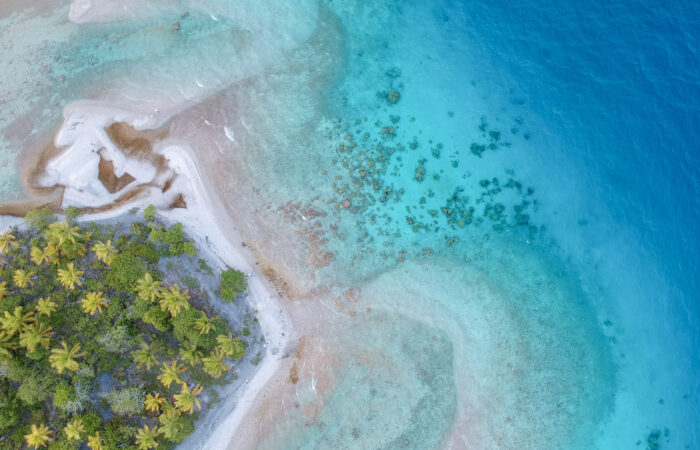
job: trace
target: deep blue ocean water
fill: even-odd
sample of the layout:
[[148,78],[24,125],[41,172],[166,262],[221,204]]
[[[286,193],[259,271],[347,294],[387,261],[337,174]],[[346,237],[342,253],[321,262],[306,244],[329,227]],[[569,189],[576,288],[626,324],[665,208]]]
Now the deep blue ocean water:
[[[618,300],[619,341],[627,341],[627,355],[620,368],[621,390],[639,394],[628,414],[615,421],[616,432],[604,439],[605,448],[628,448],[633,437],[624,435],[636,426],[671,430],[668,448],[694,448],[700,445],[698,427],[700,364],[700,295],[698,291],[700,236],[700,60],[697,49],[700,32],[700,5],[695,2],[567,2],[554,5],[543,2],[462,2],[468,23],[466,39],[480,43],[482,56],[500,69],[515,102],[523,100],[538,122],[535,133],[546,135],[547,146],[540,150],[553,165],[560,161],[565,174],[551,174],[557,184],[577,183],[575,193],[564,187],[556,212],[584,218],[588,224],[574,238],[571,251],[594,252],[599,274]],[[567,223],[558,238],[564,243],[575,224]],[[572,207],[582,208],[575,214]]]
[[[549,8],[531,3],[510,4],[494,14],[493,6],[475,11],[476,23],[489,23],[488,16],[503,18],[500,25],[493,23],[475,33],[496,48],[494,59],[506,66],[535,112],[545,123],[545,129],[562,140],[562,149],[572,166],[581,169],[588,181],[580,194],[583,206],[596,204],[603,210],[601,222],[590,233],[592,242],[611,240],[622,234],[628,246],[608,245],[606,251],[628,253],[616,264],[608,264],[606,277],[620,289],[620,320],[627,324],[626,336],[639,359],[628,367],[634,374],[625,384],[625,389],[642,391],[634,414],[618,422],[620,434],[624,436],[625,422],[636,422],[650,428],[669,428],[672,438],[668,448],[697,447],[699,440],[698,431],[700,350],[698,277],[700,152],[698,148],[700,116],[700,62],[698,48],[700,7],[694,2],[663,3],[659,2],[582,3]],[[623,445],[610,436],[606,441],[608,449]],[[669,423],[650,423],[652,418]]]
[[[116,92],[142,86],[199,101],[194,93],[223,98],[214,111],[197,110],[222,130],[194,141],[202,150],[215,142],[220,152],[255,175],[257,203],[314,202],[330,214],[320,226],[346,237],[326,244],[336,258],[317,279],[359,288],[379,315],[328,326],[328,340],[348,358],[314,426],[290,407],[288,420],[260,444],[262,448],[472,448],[700,448],[700,114],[700,4],[692,2],[392,1],[331,1],[300,4],[299,11],[320,24],[307,42],[283,57],[276,34],[265,5],[250,6],[245,15],[225,14],[235,7],[224,1],[188,5],[192,19],[183,20],[180,41],[170,29],[186,5],[150,9],[142,18],[104,25],[66,25],[67,7],[34,19],[64,31],[44,37],[0,40],[11,56],[27,52],[27,71],[5,68],[19,88],[0,90],[12,108],[0,113],[1,127],[35,110],[49,124],[67,102],[108,88]],[[16,199],[18,187],[12,164],[23,139],[16,126],[3,143],[3,199]],[[52,69],[36,82],[22,84],[25,74],[44,64]],[[357,178],[379,166],[386,168],[371,185]],[[243,150],[221,131],[230,125]],[[315,395],[301,381],[298,398]],[[5,16],[3,26],[28,20]],[[363,150],[338,151],[338,142]],[[188,116],[173,127],[188,130]],[[388,101],[390,91],[401,93],[398,102]],[[368,354],[380,355],[371,364],[362,358]]]

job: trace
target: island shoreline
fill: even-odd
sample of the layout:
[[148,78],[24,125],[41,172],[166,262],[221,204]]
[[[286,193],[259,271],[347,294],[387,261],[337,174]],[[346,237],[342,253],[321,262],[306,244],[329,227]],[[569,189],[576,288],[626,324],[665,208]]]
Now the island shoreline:
[[[186,232],[195,242],[198,248],[205,252],[211,261],[218,265],[217,269],[224,270],[230,267],[247,273],[249,290],[246,300],[255,311],[265,339],[264,347],[265,352],[260,364],[249,379],[245,381],[233,392],[227,393],[212,423],[198,422],[194,432],[178,448],[188,449],[227,448],[233,443],[235,434],[265,388],[278,372],[295,339],[295,334],[279,293],[271,281],[266,279],[252,253],[241,248],[243,239],[235,225],[227,224],[220,215],[226,213],[217,208],[215,196],[207,187],[199,165],[188,146],[169,142],[153,149],[153,153],[162,155],[178,178],[178,186],[186,190],[186,208],[166,208],[154,189],[144,189],[130,201],[116,202],[103,211],[83,214],[78,218],[79,222],[114,220],[124,216],[134,208],[143,208],[152,203],[160,203],[158,214],[169,223],[181,222]],[[21,226],[22,220],[17,214],[0,216],[0,230],[14,226]],[[58,153],[58,157],[65,158],[73,165],[82,163],[80,152],[70,148]],[[130,114],[113,106],[110,110],[113,117]],[[69,120],[65,120],[59,131],[58,136]],[[62,207],[72,206],[64,199]],[[90,112],[90,108],[85,108],[84,112]],[[100,111],[104,117],[105,110]]]

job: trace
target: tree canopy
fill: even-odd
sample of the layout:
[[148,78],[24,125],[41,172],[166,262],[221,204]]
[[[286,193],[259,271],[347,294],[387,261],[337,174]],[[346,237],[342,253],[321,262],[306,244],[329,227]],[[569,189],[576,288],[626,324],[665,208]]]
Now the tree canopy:
[[[170,448],[193,432],[195,411],[209,406],[207,390],[226,381],[236,361],[245,356],[244,340],[217,313],[217,307],[204,289],[192,289],[191,274],[169,271],[169,259],[187,260],[189,267],[197,267],[196,249],[179,223],[169,228],[156,220],[155,208],[145,211],[149,223],[136,222],[127,226],[74,222],[78,210],[71,210],[71,218],[57,221],[49,210],[32,211],[25,218],[26,226],[0,234],[0,372],[0,446],[11,448],[87,449],[135,449]],[[246,290],[245,279],[230,270],[231,275],[222,276],[221,295],[231,300]]]
[[230,302],[234,301],[238,296],[246,291],[247,287],[247,281],[245,275],[241,272],[233,269],[229,269],[221,273],[220,294],[223,300]]

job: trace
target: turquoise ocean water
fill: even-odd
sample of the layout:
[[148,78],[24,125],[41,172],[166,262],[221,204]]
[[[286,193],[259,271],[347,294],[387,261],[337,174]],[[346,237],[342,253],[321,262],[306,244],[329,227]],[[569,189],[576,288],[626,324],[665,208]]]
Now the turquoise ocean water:
[[[319,267],[305,285],[358,290],[358,316],[321,323],[321,337],[342,354],[319,411],[312,417],[292,407],[258,445],[262,448],[434,448],[691,449],[700,447],[700,297],[698,293],[700,142],[700,65],[698,55],[700,8],[692,2],[545,3],[533,2],[329,0],[322,2],[253,2],[149,3],[140,14],[109,23],[77,25],[67,22],[68,4],[47,10],[15,6],[0,19],[3,82],[0,118],[3,200],[22,197],[15,164],[24,144],[59,124],[62,108],[72,100],[108,95],[123,102],[135,91],[165,96],[190,108],[173,120],[172,136],[189,140],[202,157],[240,171],[240,177],[214,174],[224,201],[237,211],[242,231],[274,232],[297,253],[285,260],[270,243],[259,250],[302,278],[311,264]],[[288,210],[291,203],[319,212],[311,230]],[[314,380],[305,380],[298,388],[299,403],[315,400]]]

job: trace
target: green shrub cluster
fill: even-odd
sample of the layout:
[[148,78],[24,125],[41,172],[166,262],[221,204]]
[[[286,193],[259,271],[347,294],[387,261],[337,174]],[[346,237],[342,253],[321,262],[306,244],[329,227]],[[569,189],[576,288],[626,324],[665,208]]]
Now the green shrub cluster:
[[197,252],[193,242],[186,237],[181,223],[174,224],[171,228],[167,228],[161,224],[159,224],[155,221],[156,215],[154,205],[149,205],[144,211],[144,218],[148,223],[147,228],[143,230],[140,226],[136,231],[140,234],[148,233],[148,241],[156,246],[160,251],[163,256],[178,256],[184,254],[195,255]]
[[[169,229],[155,222],[155,211],[147,208],[145,215],[149,223],[133,223],[129,229],[92,223],[77,225],[71,221],[57,222],[49,210],[31,211],[25,219],[27,229],[15,229],[0,236],[0,448],[46,447],[53,449],[75,449],[99,443],[106,449],[126,449],[168,447],[180,442],[194,430],[193,413],[207,405],[200,393],[215,381],[227,375],[232,362],[246,354],[242,341],[230,331],[225,321],[195,306],[207,303],[203,293],[191,293],[178,283],[166,284],[157,264],[161,257],[196,252],[179,223]],[[232,278],[221,290],[233,298],[245,289],[245,284]]]
[[221,272],[220,289],[220,295],[223,300],[229,302],[233,302],[238,296],[246,291],[248,286],[245,274],[239,271],[233,269],[229,269]]

